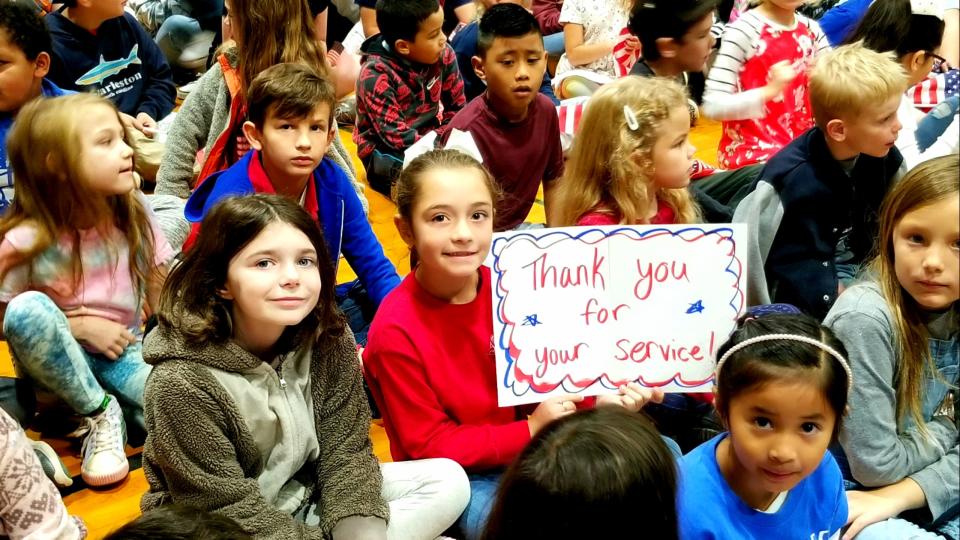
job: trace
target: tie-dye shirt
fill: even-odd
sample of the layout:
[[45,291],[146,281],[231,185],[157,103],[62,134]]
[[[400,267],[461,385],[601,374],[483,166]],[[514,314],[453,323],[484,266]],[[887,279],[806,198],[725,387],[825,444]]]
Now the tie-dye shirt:
[[[74,286],[71,269],[73,246],[72,235],[66,234],[40,254],[28,265],[18,265],[11,268],[0,284],[0,302],[7,303],[20,293],[32,290],[48,295],[68,317],[85,315],[101,317],[124,325],[137,335],[143,319],[145,287],[135,292],[130,274],[128,246],[123,231],[113,226],[106,237],[94,229],[80,230],[80,256],[82,263],[82,280]],[[0,244],[0,267],[5,260],[15,259],[33,245],[37,231],[33,224],[25,223],[8,231]],[[167,261],[173,253],[145,200],[141,199],[147,209],[155,241],[154,264],[159,266]]]

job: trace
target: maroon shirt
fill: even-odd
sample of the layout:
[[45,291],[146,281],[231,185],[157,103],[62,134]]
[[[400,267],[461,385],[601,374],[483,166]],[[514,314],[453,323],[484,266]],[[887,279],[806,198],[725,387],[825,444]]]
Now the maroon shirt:
[[469,102],[450,122],[449,127],[469,132],[480,150],[484,164],[499,184],[503,192],[503,196],[497,208],[494,229],[500,231],[513,229],[523,223],[535,200],[541,182],[548,183],[559,178],[563,170],[563,160],[558,119],[555,107],[549,98],[539,93],[531,105],[526,119],[518,123],[511,123],[499,118],[491,108],[485,93]]

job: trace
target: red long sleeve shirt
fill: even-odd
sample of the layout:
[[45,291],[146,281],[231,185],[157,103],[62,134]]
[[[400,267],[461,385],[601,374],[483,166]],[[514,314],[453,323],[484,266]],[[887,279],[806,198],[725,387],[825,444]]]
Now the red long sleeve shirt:
[[395,461],[442,457],[453,459],[470,472],[508,465],[530,439],[528,424],[522,412],[516,407],[498,408],[492,321],[491,278],[489,268],[480,267],[481,282],[476,298],[468,304],[451,304],[432,296],[419,285],[413,271],[384,299],[369,331],[367,347],[364,352],[364,365],[369,386],[381,410]]

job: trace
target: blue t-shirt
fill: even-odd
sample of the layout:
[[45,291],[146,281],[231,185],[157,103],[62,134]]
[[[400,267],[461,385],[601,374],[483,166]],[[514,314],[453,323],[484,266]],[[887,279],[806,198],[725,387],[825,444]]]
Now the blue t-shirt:
[[680,478],[677,505],[680,536],[683,540],[735,539],[780,540],[828,540],[837,538],[847,519],[848,509],[841,473],[831,453],[827,451],[818,468],[789,491],[783,504],[777,512],[768,514],[749,507],[734,493],[722,475],[716,457],[718,443],[728,434],[721,434],[693,450],[680,460]]

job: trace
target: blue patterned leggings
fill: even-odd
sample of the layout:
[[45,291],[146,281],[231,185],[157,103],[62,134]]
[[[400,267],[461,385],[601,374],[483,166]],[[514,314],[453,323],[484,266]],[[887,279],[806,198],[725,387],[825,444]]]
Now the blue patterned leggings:
[[141,342],[130,345],[116,361],[86,351],[72,335],[67,318],[54,302],[43,293],[32,291],[20,294],[8,303],[3,323],[3,328],[19,376],[27,376],[56,395],[79,414],[86,415],[96,410],[104,400],[106,393],[114,394],[129,420],[143,427],[143,394],[146,380],[151,368],[143,362]]

